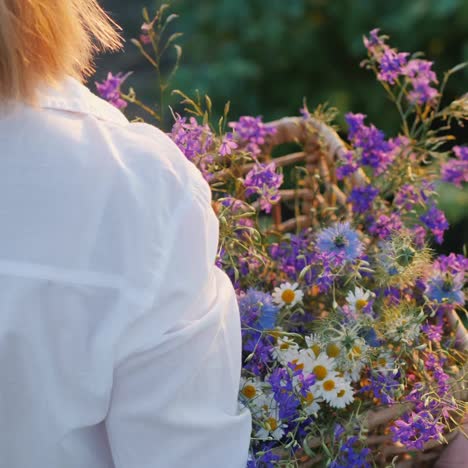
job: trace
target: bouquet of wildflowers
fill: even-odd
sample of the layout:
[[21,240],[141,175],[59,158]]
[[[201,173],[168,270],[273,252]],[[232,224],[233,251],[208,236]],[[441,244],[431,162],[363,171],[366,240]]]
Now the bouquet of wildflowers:
[[[447,441],[455,432],[465,411],[464,380],[466,333],[457,314],[464,314],[464,290],[468,261],[463,255],[434,256],[430,242],[441,243],[449,224],[437,204],[436,184],[440,179],[460,187],[468,181],[468,147],[451,143],[450,129],[453,121],[463,124],[468,115],[468,95],[442,107],[442,91],[453,68],[440,84],[430,61],[392,49],[376,28],[364,40],[369,56],[361,65],[373,70],[402,117],[401,134],[389,139],[361,114],[347,114],[348,139],[342,142],[331,123],[335,113],[322,107],[311,113],[304,104],[300,117],[287,121],[265,124],[260,117],[243,116],[237,122],[228,122],[228,105],[216,127],[210,124],[211,102],[208,97],[192,99],[181,92],[188,116],[177,115],[170,136],[213,187],[213,205],[220,221],[220,243],[216,264],[228,273],[237,292],[243,332],[243,367],[238,400],[253,413],[253,428],[248,467],[303,466],[356,467],[395,466],[409,454],[427,453],[421,457],[413,456],[414,465],[421,459],[426,467],[432,455],[426,451]],[[272,159],[271,144],[288,139],[288,133],[302,135],[302,143],[315,153],[315,163],[289,168],[285,163],[302,161],[298,154]],[[110,77],[101,87],[119,108],[128,101],[138,103],[133,90],[128,95],[119,91],[123,76]],[[161,15],[151,22],[148,16],[139,45],[145,53],[158,38]],[[279,227],[271,215],[281,213],[280,205],[294,213],[294,222]],[[296,228],[292,234],[284,226]],[[294,188],[283,189],[286,182]]]

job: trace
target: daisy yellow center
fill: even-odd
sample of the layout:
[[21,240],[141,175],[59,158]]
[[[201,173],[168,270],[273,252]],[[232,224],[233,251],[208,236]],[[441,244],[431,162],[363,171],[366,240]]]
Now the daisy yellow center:
[[321,351],[321,350],[320,346],[317,344],[313,344],[311,347],[311,348],[317,358]]
[[333,358],[337,357],[340,353],[340,349],[339,346],[333,343],[331,343],[327,345],[327,347],[326,352],[329,357]]
[[278,425],[277,421],[275,418],[271,417],[267,419],[267,425],[271,431],[275,431],[277,429]]
[[288,344],[290,343],[284,342],[280,344],[280,349],[283,350],[289,349],[290,345]]
[[316,375],[317,379],[322,380],[327,376],[328,372],[326,367],[321,365],[318,365],[313,368],[313,373]]
[[243,388],[242,392],[244,396],[250,399],[254,397],[256,394],[256,388],[252,385],[247,385]]
[[314,400],[315,399],[314,396],[312,392],[308,392],[305,397],[304,400],[304,402],[308,405],[310,405]]
[[294,371],[299,370],[303,370],[304,368],[304,364],[302,363],[298,363],[298,361],[299,360],[295,359],[291,361],[295,366]]
[[387,360],[384,358],[382,357],[378,359],[378,364],[383,367],[385,367],[387,363]]
[[323,389],[326,391],[331,391],[335,389],[336,385],[334,381],[332,380],[328,380],[323,383]]
[[345,391],[343,388],[342,390],[340,390],[337,394],[338,397],[340,398],[344,396],[346,392]]
[[352,353],[356,356],[360,356],[362,354],[362,350],[360,346],[356,345],[352,347]]
[[288,304],[292,303],[295,298],[295,293],[294,291],[290,289],[285,289],[287,290],[284,290],[281,296],[282,300],[287,304]]
[[360,311],[366,306],[367,306],[368,303],[369,302],[364,299],[358,299],[356,302],[356,308]]

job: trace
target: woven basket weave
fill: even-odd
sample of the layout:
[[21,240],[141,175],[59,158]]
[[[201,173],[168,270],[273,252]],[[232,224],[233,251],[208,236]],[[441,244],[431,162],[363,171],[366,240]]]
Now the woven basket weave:
[[[274,157],[276,167],[292,167],[303,162],[306,172],[300,188],[280,190],[281,202],[272,207],[272,226],[265,232],[279,234],[296,231],[307,227],[318,228],[321,224],[335,221],[352,220],[352,211],[346,195],[339,186],[336,175],[336,162],[348,149],[335,130],[326,124],[314,118],[288,117],[266,124],[277,129],[273,135],[268,136],[258,159],[264,163],[272,160],[272,151],[280,149],[286,143],[294,143],[300,147],[301,151]],[[412,408],[408,405],[397,404],[389,408],[376,409],[364,415],[363,423],[368,429],[367,443],[379,461],[379,466],[389,466],[393,458],[397,456],[396,466],[401,468],[416,467],[420,468],[433,466],[444,446],[436,442],[428,443],[423,451],[408,453],[407,449],[392,443],[391,437],[385,429],[389,423]],[[462,351],[468,350],[468,336],[465,328],[455,312],[447,316],[447,323],[456,336],[456,346]],[[367,178],[363,171],[359,170],[342,182],[349,188],[367,183]],[[466,385],[462,377],[453,395],[464,402],[467,398]],[[304,454],[302,467],[316,466],[320,459],[311,459]],[[456,430],[446,436],[447,441],[453,440],[460,432]],[[247,164],[240,169],[243,175],[252,168],[253,164]],[[313,449],[321,444],[321,440],[312,440],[309,445]],[[286,205],[294,204],[295,209],[284,209]],[[294,212],[293,216],[285,219],[287,212]],[[460,369],[460,376],[464,375],[466,369]],[[258,207],[258,202],[253,205]]]

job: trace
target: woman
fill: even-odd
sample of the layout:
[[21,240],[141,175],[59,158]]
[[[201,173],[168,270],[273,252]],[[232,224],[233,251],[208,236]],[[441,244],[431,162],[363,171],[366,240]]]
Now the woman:
[[0,0],[0,209],[1,221],[0,264],[0,468],[227,468],[245,467],[251,426],[250,414],[238,410],[237,397],[240,374],[240,325],[235,293],[227,276],[215,266],[219,223],[211,207],[211,190],[199,172],[163,132],[143,123],[131,123],[117,110],[90,92],[81,82],[92,72],[92,54],[97,49],[118,49],[121,41],[110,19],[93,0]]

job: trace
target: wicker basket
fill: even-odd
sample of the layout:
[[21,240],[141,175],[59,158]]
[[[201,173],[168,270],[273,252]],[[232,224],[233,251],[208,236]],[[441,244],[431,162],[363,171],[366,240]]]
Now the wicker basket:
[[[328,223],[337,220],[352,220],[352,211],[345,194],[339,186],[336,177],[336,162],[348,149],[334,129],[322,122],[313,118],[287,117],[267,124],[276,128],[276,132],[267,138],[259,158],[263,163],[272,160],[272,150],[277,150],[286,143],[294,143],[300,147],[301,151],[274,157],[276,167],[294,166],[299,163],[305,163],[306,172],[300,188],[280,191],[282,201],[273,207],[271,214],[273,223],[266,233],[280,235],[286,232],[297,231],[306,227],[316,228],[324,222]],[[393,406],[371,411],[362,419],[368,430],[368,444],[377,456],[380,466],[389,466],[393,458],[397,456],[396,466],[401,468],[414,467],[431,467],[445,447],[437,442],[429,443],[423,451],[409,454],[406,448],[393,444],[390,437],[384,430],[390,422],[409,410],[411,406],[398,404]],[[468,347],[468,336],[464,326],[455,312],[447,316],[447,323],[456,335],[456,346],[464,352]],[[361,185],[367,182],[365,173],[359,170],[344,182],[348,187]],[[455,397],[466,402],[466,385],[462,378]],[[304,454],[302,467],[314,466],[320,459],[311,459]],[[446,436],[447,441],[452,441],[460,431],[454,431]],[[251,169],[252,163],[240,168],[243,175]],[[318,447],[321,442],[313,439],[310,443],[311,448]],[[285,210],[285,205],[294,203],[294,209]],[[287,211],[295,214],[285,220]],[[452,465],[442,463],[438,468]]]

